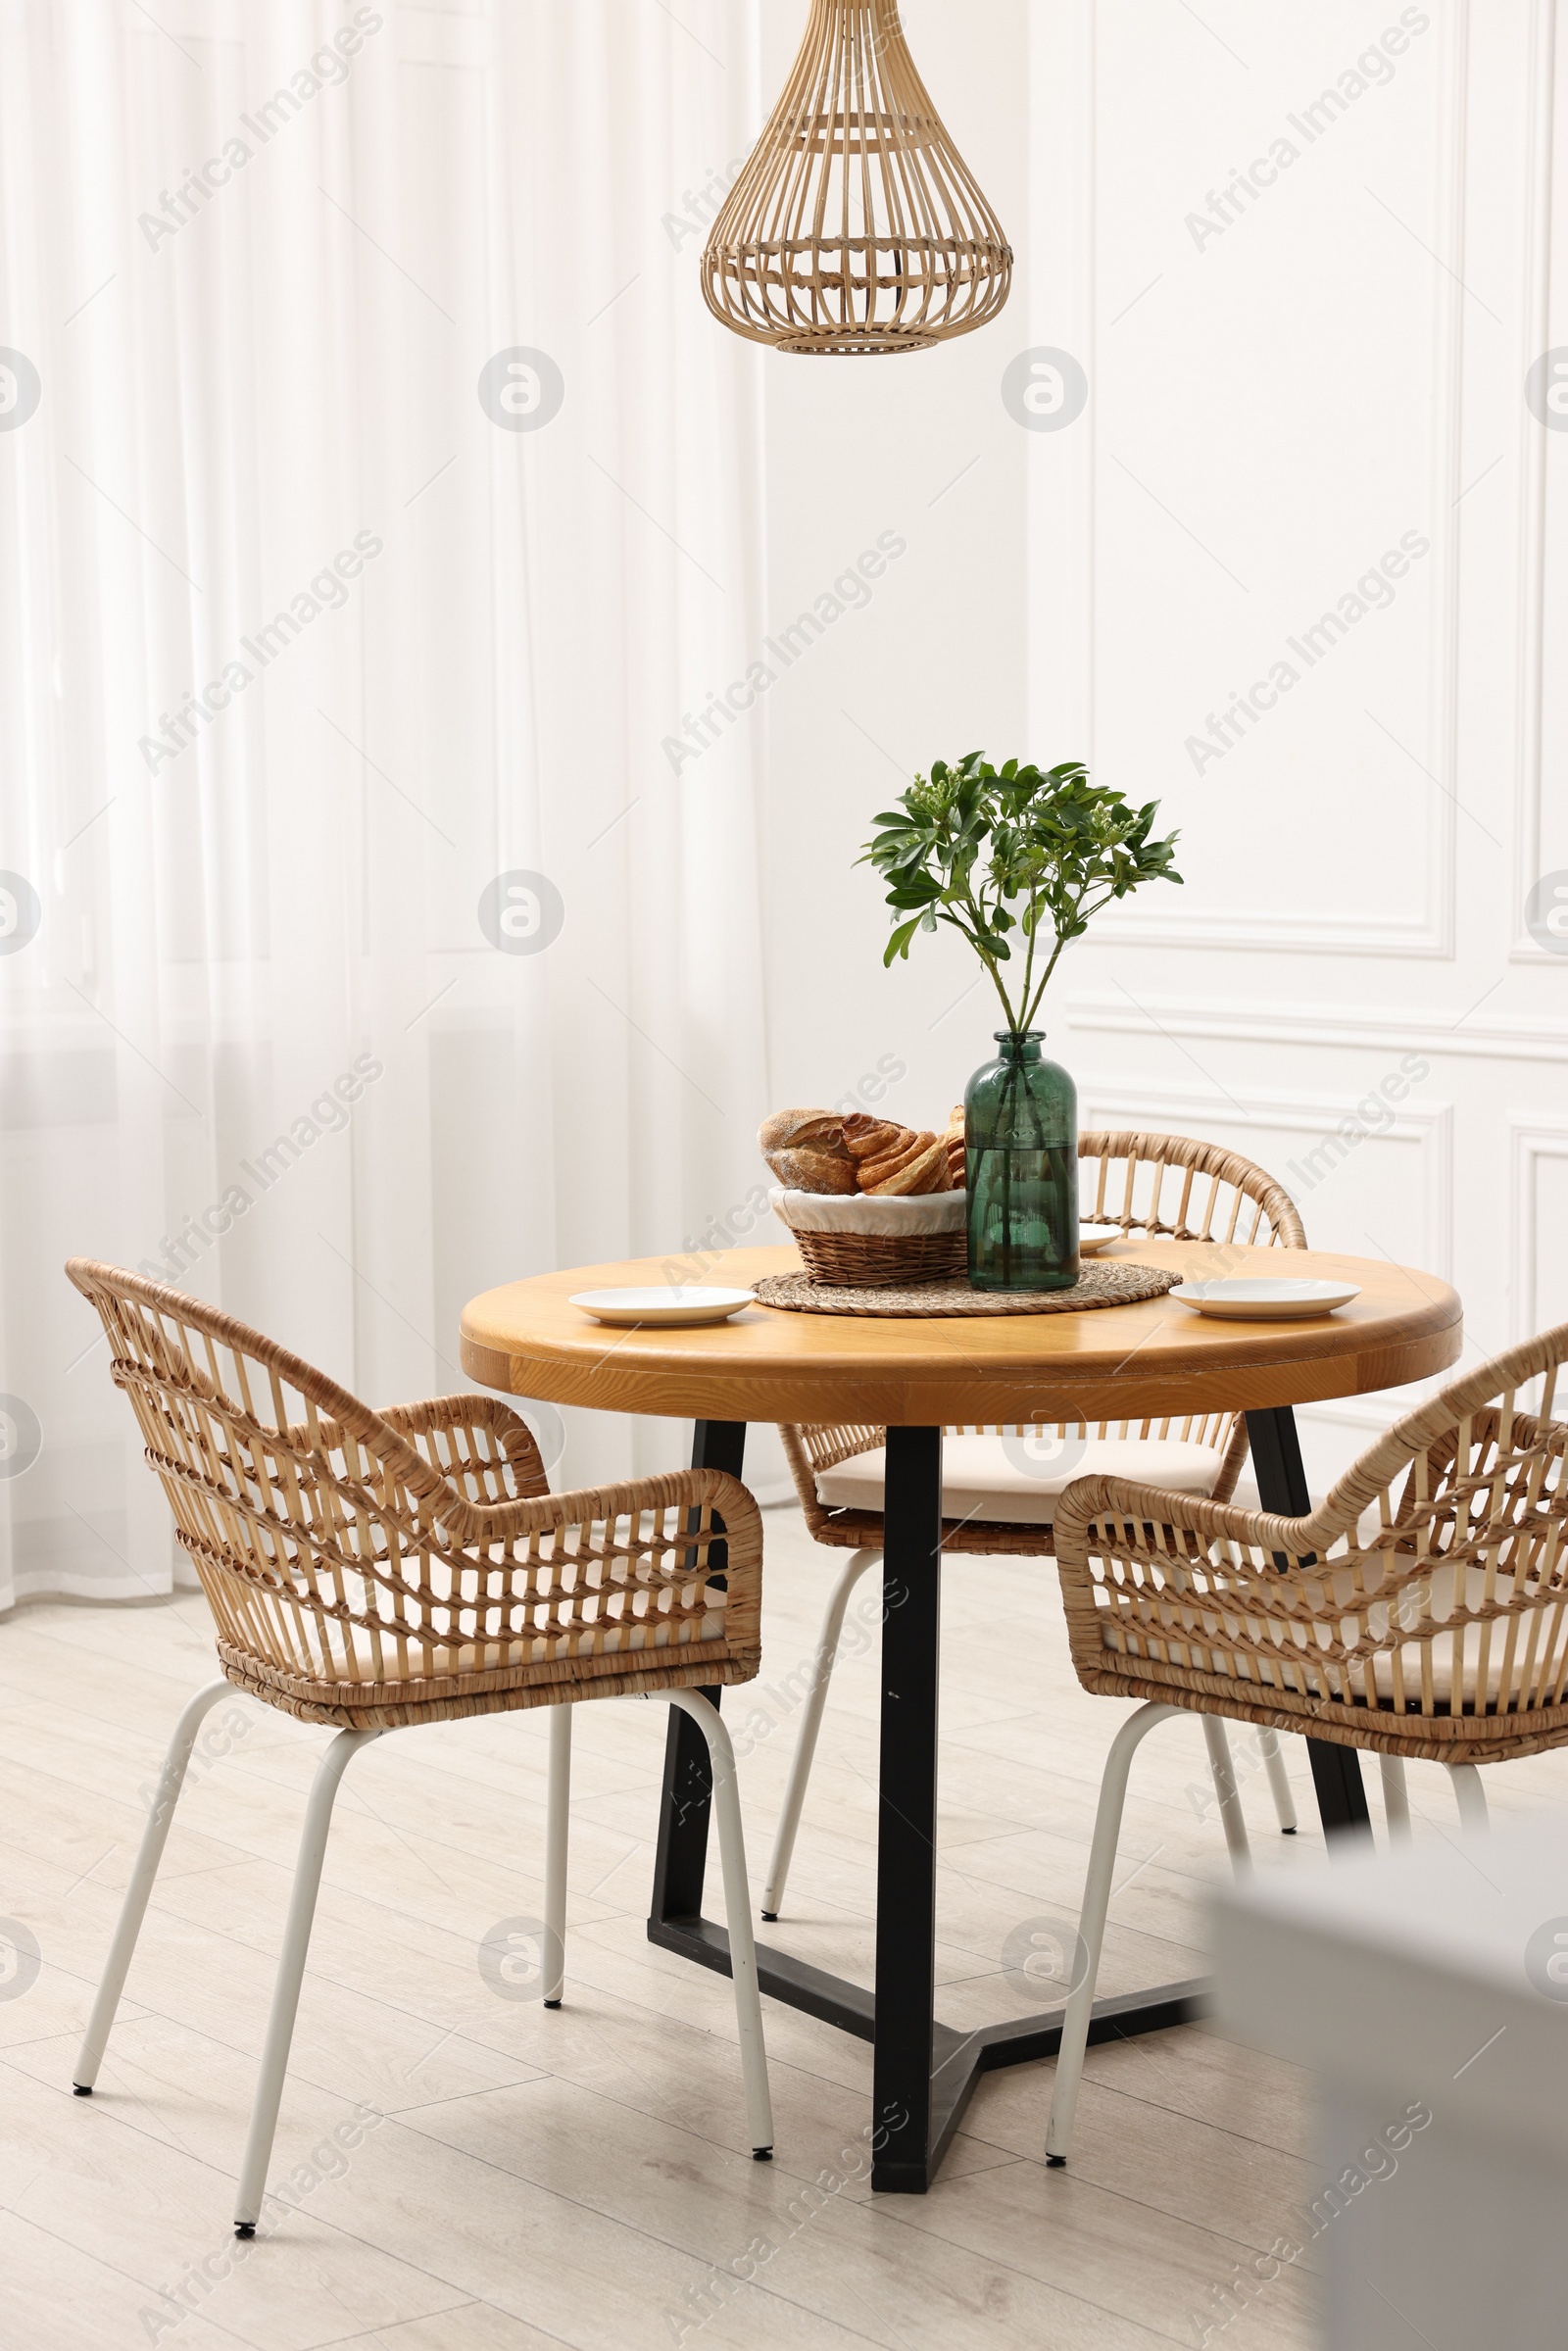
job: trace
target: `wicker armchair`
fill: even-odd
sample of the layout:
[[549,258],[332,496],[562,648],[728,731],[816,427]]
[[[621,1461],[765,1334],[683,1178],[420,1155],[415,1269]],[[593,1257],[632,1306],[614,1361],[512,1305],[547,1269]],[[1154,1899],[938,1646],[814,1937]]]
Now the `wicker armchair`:
[[92,2092],[201,1719],[232,1685],[305,1722],[335,1727],[310,1797],[236,2207],[236,2232],[252,2235],[261,2209],[333,1802],[346,1764],[376,1737],[419,1723],[533,1707],[552,1708],[542,1997],[558,2007],[563,1992],[571,1704],[595,1697],[662,1695],[698,1720],[710,1743],[751,2136],[760,2157],[771,2148],[772,2131],[733,1750],[719,1718],[699,1688],[751,1680],[760,1668],[761,1522],[755,1500],[734,1477],[697,1469],[553,1495],[527,1424],[498,1397],[463,1395],[377,1411],[258,1332],[174,1289],[89,1260],[72,1259],[67,1274],[99,1312],[111,1344],[113,1379],[127,1395],[216,1623],[221,1675],[188,1703],[172,1740],[74,2079],[78,2095]]
[[[1480,1366],[1402,1418],[1350,1468],[1310,1515],[1298,1520],[1187,1497],[1116,1478],[1075,1482],[1057,1509],[1055,1540],[1073,1661],[1087,1690],[1147,1701],[1121,1726],[1105,1768],[1081,1917],[1081,1971],[1067,2007],[1046,2151],[1054,2164],[1067,2155],[1130,1760],[1146,1733],[1181,1709],[1379,1752],[1392,1835],[1408,1834],[1403,1759],[1439,1759],[1452,1774],[1464,1830],[1484,1831],[1488,1811],[1477,1767],[1568,1742],[1568,1424],[1551,1418],[1556,1371],[1568,1356],[1567,1323]],[[1519,1393],[1540,1376],[1544,1393],[1532,1411]]]
[[[1305,1233],[1289,1191],[1256,1164],[1216,1145],[1172,1135],[1124,1131],[1082,1134],[1078,1141],[1080,1219],[1086,1224],[1118,1224],[1124,1234],[1245,1246],[1306,1247]],[[1088,1196],[1082,1162],[1096,1161],[1092,1200]]]
[[[1036,1430],[964,1427],[948,1430],[944,1468],[944,1552],[1051,1557],[1054,1499],[1075,1476],[1121,1473],[1229,1500],[1249,1451],[1245,1416],[1234,1411],[1159,1421],[1065,1423]],[[1081,1221],[1118,1226],[1122,1234],[1253,1247],[1305,1248],[1305,1232],[1291,1196],[1266,1170],[1218,1146],[1180,1136],[1127,1132],[1086,1132],[1078,1142]],[[763,1918],[774,1919],[781,1905],[843,1622],[855,1584],[881,1556],[885,1429],[869,1425],[792,1424],[778,1430],[808,1530],[816,1543],[853,1551],[828,1600],[761,1906]],[[1207,1735],[1221,1816],[1234,1856],[1245,1854],[1245,1831],[1221,1724]],[[1281,1830],[1293,1835],[1298,1821],[1277,1739],[1265,1734],[1261,1749]]]

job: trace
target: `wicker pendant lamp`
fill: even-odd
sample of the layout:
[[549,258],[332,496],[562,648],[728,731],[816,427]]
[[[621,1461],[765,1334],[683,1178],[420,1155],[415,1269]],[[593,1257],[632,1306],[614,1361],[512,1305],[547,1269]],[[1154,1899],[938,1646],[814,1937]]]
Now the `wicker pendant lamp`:
[[999,313],[1009,291],[1012,254],[1000,223],[947,132],[909,56],[895,0],[812,0],[807,31],[782,96],[713,225],[702,258],[704,295],[714,316],[739,334],[788,352],[850,355],[917,350],[982,325]]

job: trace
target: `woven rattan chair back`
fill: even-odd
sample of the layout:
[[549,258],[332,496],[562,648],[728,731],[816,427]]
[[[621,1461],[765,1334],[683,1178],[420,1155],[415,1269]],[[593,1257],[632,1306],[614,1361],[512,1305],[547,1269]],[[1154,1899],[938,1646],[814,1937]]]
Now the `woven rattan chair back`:
[[[1305,1247],[1305,1231],[1286,1189],[1256,1164],[1218,1146],[1182,1136],[1132,1132],[1087,1132],[1078,1139],[1080,1213],[1083,1221],[1118,1225],[1124,1234],[1247,1246]],[[885,1429],[871,1425],[795,1424],[780,1426],[780,1436],[808,1526],[817,1542],[852,1548],[881,1540],[879,1514],[831,1508],[819,1500],[815,1479],[823,1472],[885,1444]],[[1213,1495],[1228,1499],[1248,1454],[1245,1418],[1235,1411],[1152,1419],[1050,1424],[1053,1433],[1069,1438],[1172,1440],[1210,1447],[1223,1457]],[[1050,1552],[1050,1528],[1001,1527],[972,1522],[949,1528],[947,1548],[998,1553]],[[1008,1434],[989,1424],[952,1427],[948,1434]]]
[[1299,1521],[1159,1494],[1116,1480],[1087,1479],[1062,1498],[1056,1543],[1074,1661],[1084,1686],[1105,1693],[1142,1695],[1401,1755],[1485,1762],[1568,1740],[1568,1425],[1552,1417],[1556,1378],[1568,1351],[1568,1323],[1486,1362],[1402,1418],[1366,1451],[1311,1514]]
[[116,1383],[125,1391],[216,1623],[220,1656],[228,1678],[301,1718],[362,1728],[683,1685],[745,1681],[760,1659],[760,1520],[738,1482],[701,1471],[553,1496],[527,1424],[499,1398],[467,1394],[378,1413],[314,1367],[231,1316],[176,1290],[91,1260],[73,1259],[66,1270],[105,1323]]
[[1124,1234],[1247,1246],[1306,1247],[1301,1220],[1288,1191],[1256,1164],[1218,1146],[1170,1134],[1129,1132],[1084,1132],[1078,1141],[1080,1217],[1085,1224],[1116,1224]]

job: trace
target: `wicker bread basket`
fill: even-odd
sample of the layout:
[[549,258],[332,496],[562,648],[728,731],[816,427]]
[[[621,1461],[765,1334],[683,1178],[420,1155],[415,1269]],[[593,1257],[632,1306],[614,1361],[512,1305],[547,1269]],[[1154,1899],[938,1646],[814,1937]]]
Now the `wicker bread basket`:
[[772,1205],[793,1236],[810,1279],[834,1287],[891,1288],[947,1280],[966,1270],[966,1195],[951,1192],[913,1198],[837,1197],[775,1188],[770,1195]]

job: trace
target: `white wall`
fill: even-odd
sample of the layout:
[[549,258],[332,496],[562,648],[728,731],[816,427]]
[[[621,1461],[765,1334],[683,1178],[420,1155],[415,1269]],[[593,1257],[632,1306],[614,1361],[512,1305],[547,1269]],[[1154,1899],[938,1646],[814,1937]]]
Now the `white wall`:
[[[1568,868],[1563,641],[1568,443],[1526,411],[1526,368],[1568,333],[1555,0],[1429,0],[1394,67],[1308,139],[1297,117],[1401,15],[1395,0],[1278,11],[1231,0],[906,0],[913,54],[1016,245],[1016,289],[996,326],[893,363],[783,359],[734,342],[703,311],[688,195],[746,150],[789,67],[806,0],[686,0],[668,12],[518,0],[405,0],[354,71],[170,247],[149,248],[137,213],[318,39],[316,0],[192,0],[99,20],[37,3],[8,17],[0,199],[11,260],[4,340],[38,358],[47,397],[0,452],[1,867],[37,873],[44,927],[1,971],[0,1184],[6,1208],[0,1391],[32,1399],[45,1436],[36,1471],[0,1480],[0,1605],[13,1557],[58,1590],[157,1589],[163,1511],[57,1268],[69,1248],[137,1263],[368,1040],[389,1068],[367,1112],[193,1268],[191,1286],[282,1332],[371,1396],[447,1388],[458,1310],[473,1289],[542,1264],[701,1249],[763,1175],[750,1139],[763,1103],[859,1096],[939,1122],[989,1047],[994,1018],[958,942],[943,937],[885,974],[880,889],[853,861],[878,808],[937,755],[1078,756],[1182,826],[1187,888],[1159,891],[1070,957],[1046,1015],[1091,1117],[1201,1131],[1250,1151],[1292,1183],[1315,1239],[1454,1276],[1481,1349],[1568,1312],[1568,960],[1528,938],[1521,909],[1537,876]],[[133,752],[137,731],[318,563],[329,518],[388,527],[373,593],[156,784]],[[898,553],[746,721],[674,775],[662,739],[886,534]],[[1408,531],[1429,552],[1222,757],[1188,742]],[[516,444],[480,412],[478,368],[519,339],[556,355],[572,393],[550,436]],[[473,909],[500,870],[538,865],[574,910],[547,965],[494,953]],[[1039,345],[1075,356],[1089,400],[1061,431],[1025,431],[1002,403],[1004,370]],[[672,1459],[682,1432],[573,1414],[567,1476]],[[1231,225],[1195,234],[1187,216],[1285,131],[1300,153]],[[1409,1055],[1428,1065],[1383,1129],[1335,1159],[1322,1143]],[[1319,1482],[1387,1405],[1314,1416]],[[765,1488],[781,1465],[760,1436],[751,1465]]]
[[[910,44],[941,110],[1013,237],[1020,274],[1001,322],[936,353],[859,365],[768,359],[769,612],[791,615],[888,525],[909,541],[867,609],[845,615],[768,699],[770,1085],[778,1102],[836,1099],[888,1054],[908,1071],[887,1101],[911,1122],[939,1121],[990,1046],[991,1016],[957,941],[919,939],[909,965],[882,974],[880,893],[851,859],[902,774],[974,747],[1049,760],[1073,755],[1182,828],[1184,890],[1152,889],[1065,960],[1045,1017],[1054,1048],[1079,1079],[1082,1117],[1207,1134],[1262,1161],[1296,1193],[1312,1241],[1452,1278],[1466,1299],[1470,1360],[1568,1312],[1568,963],[1525,932],[1524,900],[1541,873],[1568,865],[1568,699],[1544,653],[1561,642],[1568,551],[1568,439],[1543,429],[1524,402],[1526,368],[1568,332],[1564,70],[1551,0],[1442,1],[1284,12],[1214,0],[1200,12],[1081,0],[959,11],[927,3],[905,10]],[[1088,373],[1088,406],[1063,430],[1024,431],[1002,406],[1000,377],[1020,351],[1065,349]],[[1309,1474],[1320,1488],[1403,1399],[1366,1399],[1305,1415]],[[1403,541],[1426,549],[1314,660],[1290,647]],[[1221,230],[1188,221],[1254,157],[1277,171]],[[1284,660],[1275,702],[1218,750],[1207,723]],[[763,86],[783,74],[801,12],[774,24]]]
[[[1001,325],[925,353],[853,361],[767,357],[765,364],[769,503],[769,614],[789,622],[886,531],[906,544],[863,607],[844,613],[768,694],[766,864],[772,1088],[778,1102],[839,1101],[891,1061],[908,1071],[880,1102],[910,1121],[943,1123],[991,1033],[978,994],[944,1019],[944,1010],[974,976],[956,945],[882,973],[886,928],[880,884],[853,863],[877,812],[933,758],[984,747],[1001,756],[1023,739],[1027,692],[1025,442],[997,398],[997,373],[1015,346],[1026,297],[1016,290]],[[945,119],[1004,222],[1020,228],[1027,210],[1027,9],[1017,0],[992,0],[973,13],[917,0],[904,12],[912,52]],[[771,13],[762,73],[768,89],[782,81],[804,15],[794,6]]]

